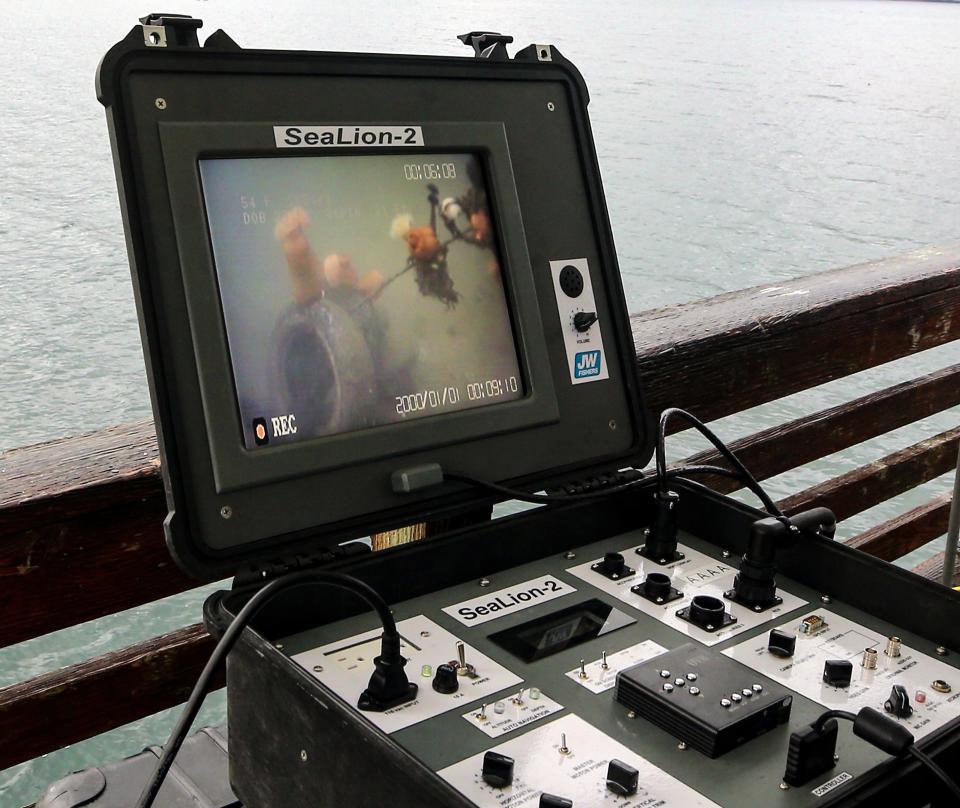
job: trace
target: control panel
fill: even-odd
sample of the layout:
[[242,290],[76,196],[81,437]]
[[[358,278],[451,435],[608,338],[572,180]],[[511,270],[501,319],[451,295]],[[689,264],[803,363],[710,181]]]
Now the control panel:
[[[416,699],[389,710],[362,714],[477,806],[520,808],[609,805],[614,806],[810,805],[851,784],[886,758],[885,753],[840,730],[835,753],[808,782],[793,786],[784,780],[792,733],[810,726],[827,708],[854,712],[869,705],[921,739],[960,719],[960,671],[952,656],[938,656],[936,645],[845,604],[842,598],[778,575],[776,594],[758,608],[737,602],[733,595],[740,559],[684,532],[672,559],[647,558],[644,532],[640,529],[394,605],[410,680],[419,686]],[[364,689],[381,630],[371,615],[361,615],[282,639],[285,653],[350,704]]]

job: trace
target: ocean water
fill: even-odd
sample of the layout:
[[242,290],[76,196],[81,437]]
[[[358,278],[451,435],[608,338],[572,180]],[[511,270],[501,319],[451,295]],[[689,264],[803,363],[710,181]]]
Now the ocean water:
[[[594,132],[630,308],[638,311],[889,255],[960,236],[960,5],[886,0],[612,0],[608,2],[468,0],[455,4],[361,0],[344,4],[239,0],[183,0],[175,10],[204,18],[206,34],[222,26],[241,44],[255,47],[453,54],[466,53],[454,35],[477,28],[511,33],[520,44],[551,42],[580,67],[591,89]],[[149,405],[103,113],[94,96],[93,73],[100,57],[148,8],[120,0],[80,3],[63,0],[5,0],[0,37],[0,363],[0,450],[147,417]],[[197,620],[206,588],[0,651],[0,685],[9,684]],[[34,800],[44,784],[72,770],[118,758],[164,740],[172,718],[167,712],[0,773],[0,805],[14,807]],[[731,438],[957,361],[958,349],[947,346],[726,419],[719,429]],[[771,492],[782,496],[957,424],[955,409],[770,481]],[[949,488],[946,476],[846,522],[846,536]],[[202,720],[223,720],[223,695],[212,696]],[[695,440],[676,439],[674,454],[697,447]],[[936,549],[936,543],[906,559],[908,564]]]

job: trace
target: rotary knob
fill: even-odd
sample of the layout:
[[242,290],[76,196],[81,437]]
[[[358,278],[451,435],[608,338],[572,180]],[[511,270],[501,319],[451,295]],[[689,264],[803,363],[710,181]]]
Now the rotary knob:
[[573,320],[574,328],[579,332],[586,332],[597,322],[598,316],[596,312],[577,312],[574,316]]
[[433,689],[442,694],[451,694],[457,691],[459,687],[459,681],[456,669],[451,664],[443,663],[438,666],[432,684]]
[[511,784],[513,780],[514,764],[514,759],[506,755],[493,751],[489,751],[484,754],[481,776],[485,783],[497,788],[503,788]]
[[607,789],[620,796],[631,796],[637,793],[639,779],[639,771],[620,760],[612,759],[609,764],[606,779]]

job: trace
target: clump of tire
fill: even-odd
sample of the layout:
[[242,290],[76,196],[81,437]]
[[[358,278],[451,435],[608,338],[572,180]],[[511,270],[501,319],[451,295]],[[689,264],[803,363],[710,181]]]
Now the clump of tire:
[[271,336],[276,398],[284,412],[296,414],[298,433],[305,436],[331,434],[363,428],[371,424],[376,400],[376,365],[365,331],[354,317],[340,305],[324,298],[307,306],[292,306],[281,314]]

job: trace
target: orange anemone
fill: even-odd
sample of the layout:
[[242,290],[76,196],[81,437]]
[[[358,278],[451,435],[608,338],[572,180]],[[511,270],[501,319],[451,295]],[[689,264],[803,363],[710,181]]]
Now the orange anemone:
[[441,247],[434,229],[428,225],[417,228],[411,229],[404,237],[408,244],[411,256],[418,261],[430,261],[436,258],[441,251]]

